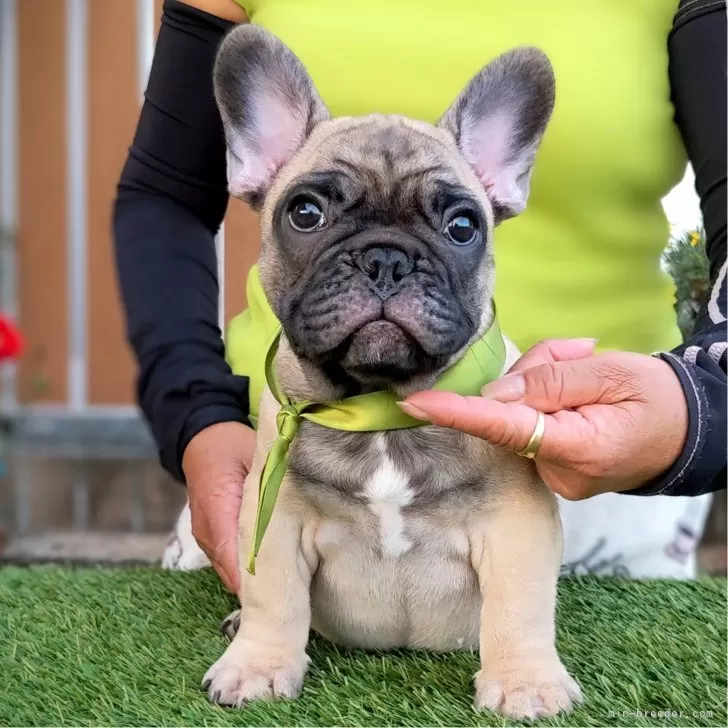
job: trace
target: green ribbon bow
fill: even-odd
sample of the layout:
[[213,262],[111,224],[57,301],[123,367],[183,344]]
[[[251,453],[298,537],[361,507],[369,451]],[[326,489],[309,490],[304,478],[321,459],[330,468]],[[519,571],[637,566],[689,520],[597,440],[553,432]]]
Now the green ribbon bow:
[[[259,485],[258,504],[253,543],[247,569],[250,574],[255,574],[255,562],[266,530],[270,522],[287,464],[289,449],[303,420],[336,430],[363,432],[385,431],[418,427],[428,424],[405,414],[397,403],[397,395],[388,391],[380,391],[329,402],[292,402],[278,385],[274,371],[274,365],[281,333],[279,327],[267,351],[265,362],[265,372],[268,387],[281,408],[277,415],[277,437],[266,458]],[[505,346],[498,322],[496,317],[486,333],[468,348],[462,358],[439,377],[433,389],[453,392],[466,396],[478,395],[483,386],[501,376],[505,360]]]

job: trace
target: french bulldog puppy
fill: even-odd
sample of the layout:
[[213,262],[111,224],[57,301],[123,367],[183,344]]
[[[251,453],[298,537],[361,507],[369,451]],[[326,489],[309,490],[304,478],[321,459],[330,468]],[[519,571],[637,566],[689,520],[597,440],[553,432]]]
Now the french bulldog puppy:
[[[262,245],[259,268],[264,291],[284,330],[275,366],[280,387],[294,400],[328,401],[380,389],[392,390],[401,398],[429,386],[490,326],[494,316],[493,227],[525,209],[534,157],[554,105],[554,80],[550,63],[538,49],[517,49],[496,59],[475,76],[436,126],[399,116],[331,118],[303,65],[283,43],[262,28],[246,25],[232,30],[220,47],[214,74],[215,92],[227,136],[229,191],[260,210]],[[294,698],[300,693],[308,662],[306,651],[310,628],[340,645],[379,649],[480,650],[481,668],[475,677],[475,705],[517,718],[553,715],[581,699],[579,687],[563,667],[555,647],[555,600],[563,542],[555,498],[541,480],[532,462],[464,434],[434,426],[374,433],[343,432],[304,422],[292,446],[287,473],[257,560],[256,577],[244,570],[251,544],[262,465],[276,435],[277,403],[267,388],[262,396],[256,455],[245,485],[240,522],[241,606],[231,644],[202,680],[213,702],[237,707],[256,699]],[[519,352],[509,342],[507,369]]]

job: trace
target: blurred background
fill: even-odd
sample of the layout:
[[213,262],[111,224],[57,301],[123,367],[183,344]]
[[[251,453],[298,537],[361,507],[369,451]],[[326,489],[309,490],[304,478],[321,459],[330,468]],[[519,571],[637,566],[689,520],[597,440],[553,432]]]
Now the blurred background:
[[[125,339],[113,263],[111,207],[119,174],[134,130],[153,53],[162,0],[0,0],[0,320],[7,339],[15,325],[24,341],[21,358],[3,360],[0,383],[0,563],[59,560],[110,562],[147,562],[160,558],[168,533],[185,500],[183,489],[164,474],[157,462],[154,445],[134,403],[135,367]],[[685,179],[663,202],[674,234],[669,266],[682,275],[684,294],[679,313],[688,318],[705,279],[698,206],[689,169]],[[257,218],[238,201],[232,201],[217,243],[221,268],[221,324],[245,306],[244,281],[257,252]],[[701,547],[700,560],[703,571],[726,574],[726,501],[724,492],[717,497]],[[246,240],[246,245],[224,245],[226,240]]]

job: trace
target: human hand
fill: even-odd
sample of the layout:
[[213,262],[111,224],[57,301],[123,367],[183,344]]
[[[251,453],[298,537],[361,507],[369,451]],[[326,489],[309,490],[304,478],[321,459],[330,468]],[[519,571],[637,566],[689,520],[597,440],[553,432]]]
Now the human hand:
[[587,339],[543,341],[525,353],[506,375],[486,386],[481,397],[464,397],[446,392],[426,391],[408,397],[402,407],[411,415],[440,426],[461,430],[516,452],[525,447],[534,431],[538,411],[546,413],[544,435],[535,463],[543,480],[553,491],[570,500],[581,500],[604,492],[625,491],[639,487],[668,470],[679,456],[684,446],[688,423],[687,404],[678,378],[667,363],[658,358],[630,353],[608,353],[594,356],[594,341]]
[[222,422],[207,427],[192,438],[183,454],[182,467],[187,483],[192,524],[192,532],[198,544],[208,557],[226,587],[235,594],[239,589],[238,544],[238,525],[244,482],[252,462],[255,445],[255,431],[239,422]]

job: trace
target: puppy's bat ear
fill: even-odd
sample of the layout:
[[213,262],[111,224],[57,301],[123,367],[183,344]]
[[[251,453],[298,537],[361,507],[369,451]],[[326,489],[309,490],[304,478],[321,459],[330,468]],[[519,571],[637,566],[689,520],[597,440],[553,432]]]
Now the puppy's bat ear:
[[227,169],[229,190],[232,195],[250,202],[259,201],[269,189],[278,170],[287,163],[303,144],[315,125],[329,116],[305,68],[295,55],[274,35],[255,25],[246,24],[235,27],[225,38],[218,51],[214,69],[214,92],[223,122],[227,146]]
[[475,171],[483,185],[493,206],[496,222],[518,215],[525,207],[529,192],[530,177],[536,151],[540,143],[553,109],[555,94],[554,74],[549,60],[544,53],[534,48],[521,48],[505,53],[491,62],[474,77],[437,124],[452,133],[462,154]]

